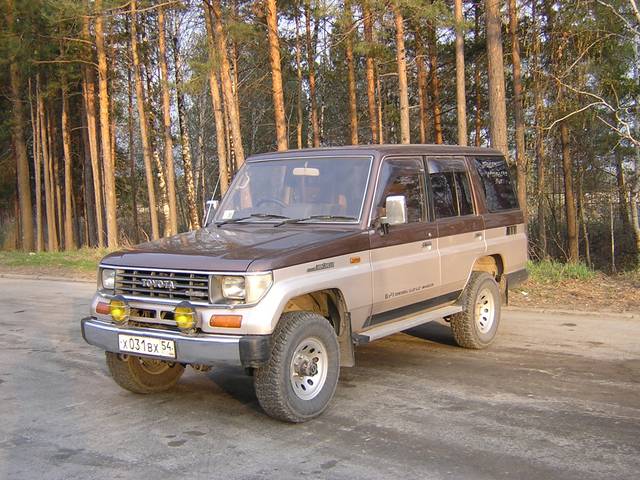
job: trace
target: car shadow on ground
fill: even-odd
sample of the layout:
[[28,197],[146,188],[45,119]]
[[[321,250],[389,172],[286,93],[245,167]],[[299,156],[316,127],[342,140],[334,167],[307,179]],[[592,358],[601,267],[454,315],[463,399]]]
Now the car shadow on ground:
[[438,321],[433,321],[404,331],[403,333],[414,337],[449,346],[456,346],[456,344],[450,327]]

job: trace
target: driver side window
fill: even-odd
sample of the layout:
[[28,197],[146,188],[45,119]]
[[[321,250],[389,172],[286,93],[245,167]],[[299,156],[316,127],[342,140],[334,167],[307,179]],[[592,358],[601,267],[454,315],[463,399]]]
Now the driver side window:
[[390,158],[384,160],[380,174],[375,203],[375,216],[379,218],[387,216],[386,201],[388,197],[404,196],[407,210],[407,223],[423,222],[426,218],[426,194],[424,168],[421,158]]

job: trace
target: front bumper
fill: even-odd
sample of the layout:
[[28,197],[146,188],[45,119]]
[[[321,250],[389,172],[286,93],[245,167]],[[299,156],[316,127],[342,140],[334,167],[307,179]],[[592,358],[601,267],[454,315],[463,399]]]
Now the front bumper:
[[[83,337],[86,342],[110,352],[119,353],[118,334],[125,334],[174,341],[176,350],[176,362],[185,364],[218,365],[240,365],[244,367],[255,367],[260,365],[268,359],[270,352],[270,335],[240,335],[200,334],[187,336],[176,332],[149,328],[124,326],[120,327],[112,323],[99,320],[93,317],[88,317],[81,320],[81,328]],[[149,356],[163,360],[167,358]]]

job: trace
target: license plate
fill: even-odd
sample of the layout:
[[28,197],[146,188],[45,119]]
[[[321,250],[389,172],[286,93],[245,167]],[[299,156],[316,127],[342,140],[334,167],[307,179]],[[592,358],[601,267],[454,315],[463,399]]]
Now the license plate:
[[168,340],[145,337],[120,334],[119,337],[119,348],[121,352],[137,353],[162,357],[171,358],[176,358],[175,347],[175,342],[172,340]]

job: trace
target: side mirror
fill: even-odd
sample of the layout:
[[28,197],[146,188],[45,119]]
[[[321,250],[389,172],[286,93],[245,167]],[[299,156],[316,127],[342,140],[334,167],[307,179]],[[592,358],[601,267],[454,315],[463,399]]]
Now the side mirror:
[[220,201],[218,200],[207,200],[206,205],[203,225],[207,227],[210,221],[210,220],[218,209]]
[[393,196],[387,196],[385,203],[386,217],[384,217],[383,222],[389,225],[407,224],[407,214],[406,199],[404,195],[395,195]]

